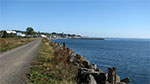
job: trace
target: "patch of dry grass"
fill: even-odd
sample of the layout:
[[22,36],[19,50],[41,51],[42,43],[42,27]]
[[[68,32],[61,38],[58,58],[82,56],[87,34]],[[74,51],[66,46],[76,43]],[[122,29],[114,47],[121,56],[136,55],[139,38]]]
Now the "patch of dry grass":
[[13,48],[15,48],[19,46],[23,45],[36,39],[38,38],[0,38],[0,52],[4,52],[9,50]]

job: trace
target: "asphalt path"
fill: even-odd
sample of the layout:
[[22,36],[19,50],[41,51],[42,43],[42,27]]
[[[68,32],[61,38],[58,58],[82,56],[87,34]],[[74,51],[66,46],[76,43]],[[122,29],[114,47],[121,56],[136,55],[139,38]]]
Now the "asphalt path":
[[0,53],[0,84],[24,84],[25,73],[26,73],[28,69],[29,71],[30,65],[30,64],[36,57],[39,51],[40,47],[42,43],[42,39],[38,39],[20,47],[16,48],[4,53]]

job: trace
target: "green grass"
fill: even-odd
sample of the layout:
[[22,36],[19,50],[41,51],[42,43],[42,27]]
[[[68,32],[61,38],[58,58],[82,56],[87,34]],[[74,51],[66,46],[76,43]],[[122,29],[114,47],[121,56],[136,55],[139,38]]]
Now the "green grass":
[[26,84],[76,84],[76,82],[77,70],[75,66],[71,65],[67,65],[65,61],[64,63],[64,57],[62,53],[61,54],[61,50],[59,54],[57,54],[57,60],[56,57],[56,52],[54,48],[55,48],[55,46],[51,41],[50,43],[45,39],[43,39],[43,43],[39,54],[37,58],[34,62],[31,63],[32,66],[30,70],[27,75],[27,77]]

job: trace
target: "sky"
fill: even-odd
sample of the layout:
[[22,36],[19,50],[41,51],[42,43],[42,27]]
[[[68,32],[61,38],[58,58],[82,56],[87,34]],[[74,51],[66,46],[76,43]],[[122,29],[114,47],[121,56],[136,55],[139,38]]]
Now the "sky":
[[109,37],[130,38],[150,38],[150,0],[0,0],[0,30],[21,30],[25,31],[27,27],[33,27],[35,31],[47,32],[51,33],[52,32],[61,32],[79,34],[83,36],[96,37]]

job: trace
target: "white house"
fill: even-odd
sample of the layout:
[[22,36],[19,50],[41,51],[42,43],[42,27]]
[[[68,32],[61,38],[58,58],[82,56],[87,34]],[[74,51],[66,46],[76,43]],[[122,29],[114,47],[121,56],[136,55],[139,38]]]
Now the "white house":
[[42,38],[46,38],[47,36],[42,34],[41,36]]
[[11,33],[16,34],[16,31],[8,31],[7,29],[6,33],[11,34]]
[[17,33],[17,36],[25,37],[26,35],[22,33]]

